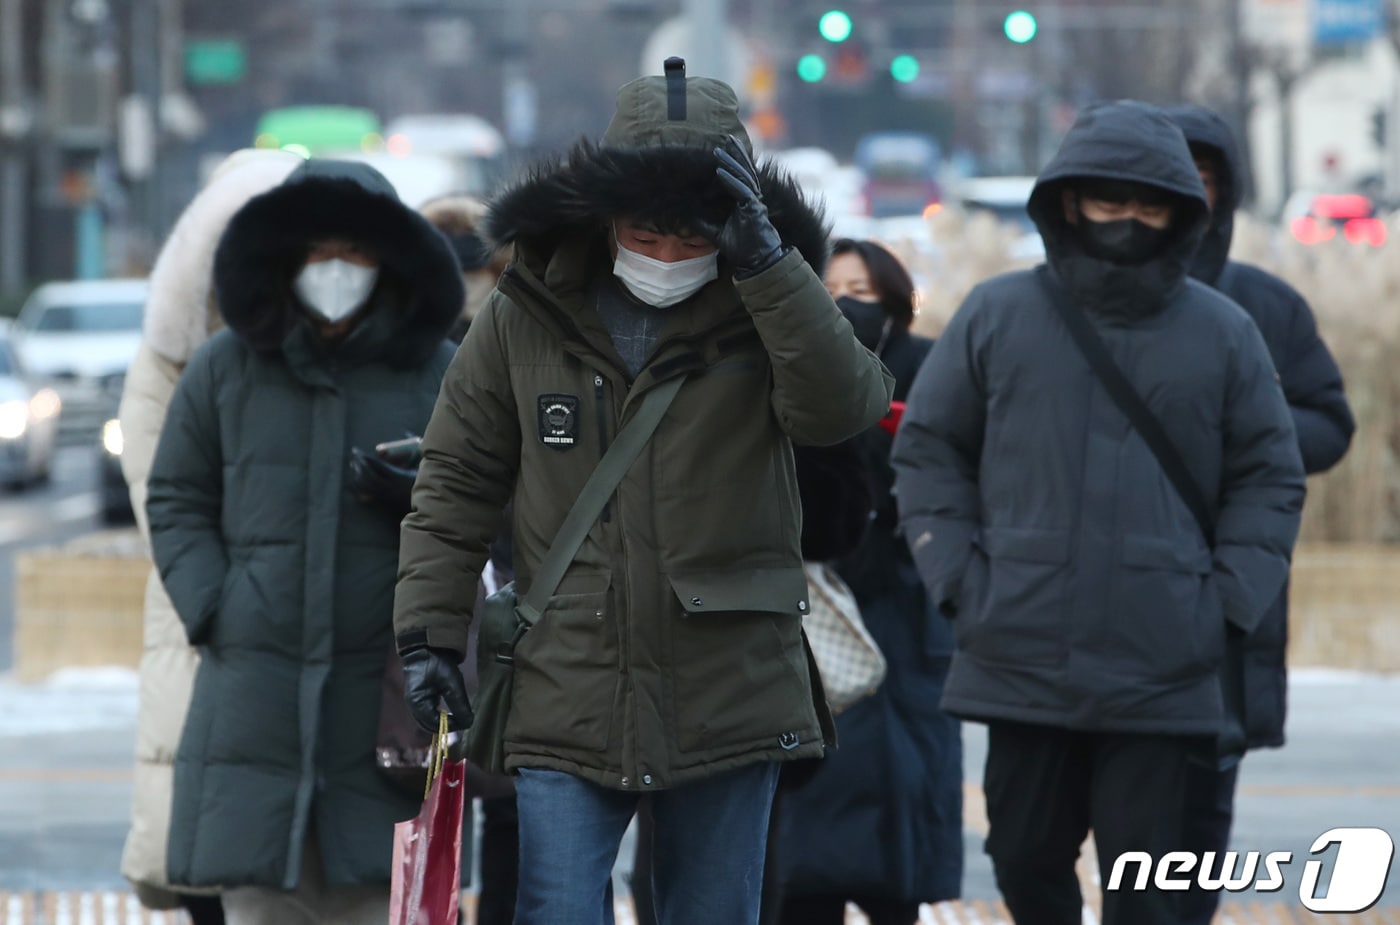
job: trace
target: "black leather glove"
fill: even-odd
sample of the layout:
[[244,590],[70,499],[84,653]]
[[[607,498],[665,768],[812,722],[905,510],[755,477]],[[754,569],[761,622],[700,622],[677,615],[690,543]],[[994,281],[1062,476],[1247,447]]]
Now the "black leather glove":
[[777,263],[788,251],[770,220],[767,207],[763,200],[757,169],[739,142],[731,135],[724,146],[715,148],[714,153],[719,162],[716,174],[722,186],[735,200],[735,205],[723,227],[703,223],[699,230],[713,241],[726,259],[735,269],[735,278],[744,279],[757,275]]
[[470,728],[474,719],[463,677],[458,667],[461,656],[453,650],[430,648],[425,646],[409,650],[400,656],[403,665],[405,697],[412,715],[421,728],[431,733],[437,733],[439,728],[439,701],[444,702],[447,708],[449,729],[463,731]]
[[400,519],[411,511],[411,494],[418,470],[396,466],[373,454],[367,453],[357,447],[352,449],[350,463],[351,489],[360,500],[378,504],[388,513]]

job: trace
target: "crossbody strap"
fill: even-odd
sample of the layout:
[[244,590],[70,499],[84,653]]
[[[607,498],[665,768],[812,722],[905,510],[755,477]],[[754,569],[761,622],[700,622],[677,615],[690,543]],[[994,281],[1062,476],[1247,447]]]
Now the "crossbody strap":
[[1203,492],[1158,420],[1114,361],[1102,339],[1086,316],[1050,276],[1047,266],[1042,265],[1037,271],[1039,281],[1066,325],[1087,362],[1115,403],[1151,450],[1167,477],[1193,515],[1209,546],[1214,548],[1214,520]]
[[516,612],[523,621],[532,627],[537,622],[606,503],[655,431],[665,412],[678,392],[686,377],[678,376],[655,387],[643,396],[635,414],[620,431],[585,484],[550,546],[524,600],[518,602]]

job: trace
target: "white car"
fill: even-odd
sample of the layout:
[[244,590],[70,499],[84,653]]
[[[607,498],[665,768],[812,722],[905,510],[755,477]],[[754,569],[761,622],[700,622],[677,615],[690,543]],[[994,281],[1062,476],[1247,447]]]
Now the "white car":
[[64,408],[62,431],[95,433],[116,409],[127,369],[139,349],[144,308],[149,293],[146,280],[117,279],[50,283],[40,286],[23,306],[13,332],[15,348],[30,377],[58,392]]
[[61,402],[54,390],[36,386],[26,375],[11,345],[8,322],[0,322],[0,483],[15,488],[46,481],[50,473],[54,452]]

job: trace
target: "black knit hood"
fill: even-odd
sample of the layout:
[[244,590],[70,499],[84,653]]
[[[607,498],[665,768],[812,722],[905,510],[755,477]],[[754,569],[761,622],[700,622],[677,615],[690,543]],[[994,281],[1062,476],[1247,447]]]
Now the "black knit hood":
[[[731,134],[751,154],[753,149],[738,115],[737,97],[727,84],[708,78],[684,78],[682,66],[665,77],[645,77],[625,85],[618,93],[616,114],[600,143],[579,141],[561,162],[541,165],[494,200],[485,225],[488,236],[499,244],[527,244],[531,250],[550,253],[564,240],[601,234],[613,218],[648,219],[664,232],[695,231],[697,220],[721,225],[734,205],[717,180],[715,150]],[[793,179],[771,163],[759,164],[761,187],[770,218],[785,242],[798,250],[819,275],[827,260],[829,232],[822,209],[807,201]]]
[[463,308],[462,272],[447,240],[424,218],[401,202],[391,184],[369,165],[353,162],[313,158],[294,171],[283,184],[249,201],[232,219],[215,254],[214,279],[220,310],[228,326],[258,352],[282,351],[289,335],[310,323],[296,304],[291,285],[313,243],[328,239],[348,240],[374,254],[380,262],[381,276],[371,300],[374,306],[352,335],[358,351],[397,367],[420,365],[438,349]]

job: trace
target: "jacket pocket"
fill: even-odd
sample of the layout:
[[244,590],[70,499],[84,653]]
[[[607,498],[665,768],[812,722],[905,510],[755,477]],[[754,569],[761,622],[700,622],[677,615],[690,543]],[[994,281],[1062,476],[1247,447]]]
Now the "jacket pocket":
[[545,745],[596,752],[608,749],[621,675],[618,663],[617,626],[613,608],[610,573],[566,574],[536,625],[523,636],[515,650],[515,676],[507,738],[510,743]]
[[1064,612],[1070,537],[1067,531],[1006,527],[983,527],[973,538],[974,549],[962,590],[957,627],[959,645],[981,660],[1005,663],[1056,663],[1062,660],[1066,645]]
[[790,748],[819,735],[800,621],[808,606],[806,573],[798,567],[705,572],[670,576],[671,586],[682,608],[678,618],[666,621],[669,628],[666,656],[669,664],[667,692],[678,749],[682,752],[725,749],[745,744],[765,747],[776,743]]
[[1150,682],[1171,683],[1202,675],[1218,665],[1224,647],[1224,625],[1220,600],[1211,583],[1212,555],[1203,545],[1159,537],[1127,534],[1121,538],[1117,590],[1103,627],[1110,653],[1123,659],[1123,676]]

